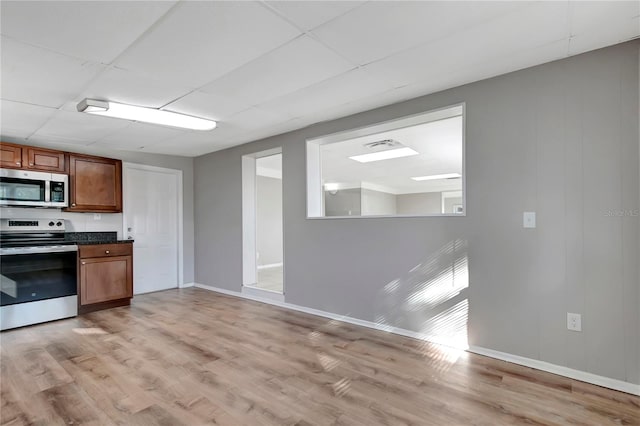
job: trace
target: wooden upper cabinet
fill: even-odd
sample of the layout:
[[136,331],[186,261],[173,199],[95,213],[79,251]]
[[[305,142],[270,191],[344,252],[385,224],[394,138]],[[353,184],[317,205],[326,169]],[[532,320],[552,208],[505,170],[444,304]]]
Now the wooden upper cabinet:
[[64,152],[50,149],[19,145],[1,142],[0,149],[1,156],[0,167],[5,168],[14,168],[55,173],[67,173],[66,160],[66,156]]
[[23,147],[19,145],[9,144],[2,142],[0,145],[0,167],[5,168],[22,168],[22,155]]
[[65,153],[60,151],[51,150],[42,148],[30,147],[23,147],[23,168],[42,171],[46,171],[54,173],[66,173],[66,168]]
[[69,206],[66,210],[71,211],[94,212],[122,212],[122,164],[120,160],[76,154],[69,154],[70,197]]

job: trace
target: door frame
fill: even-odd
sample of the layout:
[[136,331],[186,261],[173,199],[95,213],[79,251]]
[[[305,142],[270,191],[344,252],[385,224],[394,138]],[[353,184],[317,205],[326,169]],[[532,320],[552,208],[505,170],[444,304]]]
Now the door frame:
[[[284,186],[283,185],[282,207],[283,228],[282,232],[283,256],[283,281],[282,294],[256,287],[257,281],[257,261],[256,257],[257,245],[257,212],[256,208],[257,202],[257,177],[256,160],[260,158],[279,154],[283,155],[282,146],[244,155],[241,159],[242,177],[242,280],[241,293],[255,294],[275,300],[284,301],[286,286],[284,270],[286,266],[284,232]],[[281,185],[284,184],[284,165],[283,165]]]
[[183,171],[178,169],[174,169],[127,162],[123,162],[122,176],[123,186],[123,203],[122,226],[122,231],[123,239],[127,239],[127,231],[126,214],[127,204],[126,200],[127,188],[126,184],[129,171],[133,169],[137,170],[163,173],[176,176],[177,182],[177,252],[178,250],[177,269],[178,273],[177,280],[177,287],[182,288],[186,287],[184,280],[184,259],[183,240],[184,236],[183,221],[183,211],[184,207],[183,198]]

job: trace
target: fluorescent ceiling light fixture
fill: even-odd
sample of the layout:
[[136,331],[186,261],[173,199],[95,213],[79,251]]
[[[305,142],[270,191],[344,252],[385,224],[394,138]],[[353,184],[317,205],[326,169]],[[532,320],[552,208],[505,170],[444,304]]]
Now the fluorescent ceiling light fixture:
[[128,105],[114,102],[89,99],[85,99],[76,106],[78,111],[92,114],[124,119],[167,126],[206,131],[214,129],[217,126],[215,121],[163,110]]
[[426,176],[412,177],[413,180],[418,181],[436,180],[441,179],[449,179],[460,178],[462,174],[456,173],[448,173],[450,174],[446,174],[432,175]]
[[397,158],[405,157],[414,155],[418,155],[419,153],[408,147],[401,148],[388,150],[372,153],[354,156],[348,157],[351,159],[363,163],[378,161]]

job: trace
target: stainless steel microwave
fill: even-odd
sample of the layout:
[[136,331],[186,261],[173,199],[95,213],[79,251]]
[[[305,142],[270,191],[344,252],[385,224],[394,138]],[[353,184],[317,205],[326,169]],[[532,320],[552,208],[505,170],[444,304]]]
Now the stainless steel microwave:
[[18,206],[59,208],[68,207],[69,186],[68,185],[68,175],[19,170],[5,169],[0,169],[0,206]]

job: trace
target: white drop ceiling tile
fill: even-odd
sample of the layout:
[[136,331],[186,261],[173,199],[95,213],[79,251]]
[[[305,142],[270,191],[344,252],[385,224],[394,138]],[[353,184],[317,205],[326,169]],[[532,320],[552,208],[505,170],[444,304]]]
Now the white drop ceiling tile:
[[28,137],[42,126],[50,118],[56,113],[57,109],[4,100],[0,100],[0,133],[3,135],[10,131],[12,135],[20,134],[23,137]]
[[[200,145],[195,145],[190,148],[188,153],[178,145],[166,145],[155,147],[153,147],[153,153],[158,154],[171,155],[178,156],[195,157],[218,151],[237,145],[239,144],[226,141],[222,142],[218,142]],[[146,149],[140,151],[148,152]]]
[[13,143],[24,144],[28,144],[27,139],[33,133],[24,130],[7,128],[2,128],[0,132],[0,136],[1,140],[6,142]]
[[109,68],[95,79],[76,98],[76,103],[85,98],[99,99],[152,108],[159,108],[188,93],[193,90],[185,85],[167,83],[150,76],[146,76],[116,68]]
[[155,76],[169,83],[182,83],[194,87],[199,87],[256,58],[298,36],[300,31],[265,6],[255,2],[194,2],[180,3],[154,28],[117,60],[116,64],[123,68]]
[[[434,69],[434,74],[426,75],[412,83],[370,98],[361,100],[362,105],[371,110],[382,106],[396,103],[474,82],[544,63],[564,58],[566,55],[568,40],[560,40],[530,49],[502,56],[489,58],[471,63],[467,66],[446,69],[440,68]],[[347,104],[342,108],[352,108],[352,105]]]
[[54,51],[97,62],[109,63],[122,52],[137,38],[177,2],[172,1],[120,2],[80,1],[2,1],[1,6],[1,34],[32,44],[54,50]]
[[67,137],[63,137],[48,135],[44,135],[37,133],[30,137],[25,143],[45,146],[52,149],[67,150],[72,151],[74,146],[85,146],[90,145],[92,141],[84,139],[75,139]]
[[71,112],[60,110],[42,127],[38,130],[34,136],[43,137],[54,137],[90,143],[105,137],[110,133],[126,127],[131,123],[129,121],[77,112]]
[[568,8],[566,3],[552,2],[542,2],[527,5],[523,8],[519,8],[501,16],[445,38],[413,48],[367,65],[363,68],[374,75],[390,79],[395,88],[423,82],[435,82],[442,76],[457,70],[470,68],[479,63],[514,55],[567,38],[566,27]]
[[232,96],[225,96],[214,94],[205,93],[200,91],[195,91],[168,105],[164,109],[198,117],[216,120],[223,120],[228,118],[241,111],[248,109],[250,105]]
[[472,37],[485,38],[492,43],[480,43],[484,48],[495,47],[491,52],[504,52],[519,51],[567,38],[569,34],[567,25],[569,14],[569,2],[542,1],[528,4],[509,13],[484,23],[472,29],[467,35]]
[[241,135],[241,139],[246,142],[258,140],[272,136],[279,135],[285,133],[304,127],[310,123],[305,123],[301,118],[296,118],[267,127],[257,129],[245,134]]
[[271,52],[241,67],[205,86],[201,90],[210,93],[231,97],[237,97],[251,105],[256,105],[303,88],[352,69],[353,65],[332,51],[308,36],[302,36]]
[[172,137],[161,142],[150,146],[144,147],[141,151],[160,154],[186,156],[193,157],[201,155],[226,148],[233,145],[229,141],[230,133],[222,129],[214,129],[213,131],[207,132],[188,132],[184,134]]
[[564,58],[567,56],[567,40],[561,40],[513,54],[487,60],[473,65],[473,67],[466,68],[462,68],[439,77],[437,87],[431,87],[429,91],[422,93],[425,94],[446,89],[460,86],[469,82],[483,80],[540,64]]
[[529,2],[440,2],[436,1],[418,2],[397,2],[371,1],[312,31],[319,38],[347,58],[362,64],[366,64],[412,47],[450,35],[509,12],[525,7]]
[[2,70],[0,90],[0,95],[4,99],[57,108],[64,104],[67,100],[74,98],[88,82],[104,69],[102,65],[63,55],[15,41],[6,37],[1,37],[1,60]]
[[390,90],[392,86],[381,79],[372,76],[367,72],[360,68],[337,76],[306,88],[265,103],[258,106],[264,109],[289,115],[294,118],[304,118],[327,110],[340,105]]
[[623,2],[617,1],[615,2],[572,2],[570,6],[571,16],[571,32],[572,38],[568,49],[571,55],[577,54],[626,41],[640,36],[640,24],[638,16],[640,12],[640,2],[635,1]]
[[250,108],[238,113],[221,123],[221,129],[229,128],[236,129],[240,132],[245,133],[252,130],[278,125],[287,121],[288,121],[294,117],[284,112],[273,111],[267,108],[255,107]]
[[277,10],[297,25],[305,30],[310,30],[343,14],[366,2],[362,1],[267,1],[268,4]]
[[123,128],[115,131],[96,141],[94,145],[111,148],[135,150],[160,143],[165,140],[183,135],[187,133],[187,131],[164,126],[159,126],[134,122]]

